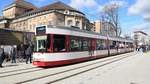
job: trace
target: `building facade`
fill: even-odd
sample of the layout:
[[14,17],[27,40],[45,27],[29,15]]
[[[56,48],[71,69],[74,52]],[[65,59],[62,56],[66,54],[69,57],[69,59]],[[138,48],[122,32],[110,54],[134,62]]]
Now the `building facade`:
[[[76,28],[91,31],[93,27],[93,24],[86,18],[85,14],[63,3],[59,1],[39,8],[35,6],[31,3],[24,0],[15,0],[15,1],[4,8],[2,12],[3,12],[3,16],[0,16],[0,29],[8,30],[13,32],[14,31],[22,32],[22,34],[20,37],[21,39],[23,34],[23,38],[22,42],[25,43],[27,43],[27,41],[33,39],[34,33],[36,29],[36,26],[45,25],[63,26],[66,26],[72,28]],[[5,37],[7,37],[9,38],[7,34]],[[4,41],[3,43],[5,43]],[[3,36],[4,38],[4,35]]]
[[135,45],[139,46],[144,45],[149,45],[149,41],[148,34],[144,33],[146,32],[140,31],[135,31],[134,34],[134,39]]
[[[86,18],[85,14],[65,4],[61,2],[52,3],[52,4],[42,7],[39,8],[35,6],[31,3],[28,2],[24,0],[17,0],[3,9],[3,15],[0,20],[0,28],[10,28],[10,29],[18,31],[33,32],[35,31],[36,26],[43,25],[49,25],[66,26],[70,26],[81,29],[88,30],[90,31],[91,29],[91,24],[87,18]],[[8,24],[7,25],[7,26],[4,25]]]
[[102,22],[101,25],[100,32],[101,34],[107,36],[105,35],[112,36],[117,36],[116,33],[114,26],[109,22]]
[[97,20],[94,22],[94,31],[101,34],[101,35],[108,36],[106,35],[111,36],[116,36],[116,32],[115,29],[111,24],[111,23],[103,21]]
[[96,20],[94,23],[95,27],[95,32],[100,33],[101,28],[101,24],[100,20]]

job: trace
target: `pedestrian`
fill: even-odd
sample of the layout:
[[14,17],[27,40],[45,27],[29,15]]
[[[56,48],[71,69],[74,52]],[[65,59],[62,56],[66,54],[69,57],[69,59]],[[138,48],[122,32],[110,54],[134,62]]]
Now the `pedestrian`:
[[32,47],[30,46],[28,46],[25,52],[26,56],[26,63],[27,65],[29,60],[30,62],[31,64],[32,62],[32,56],[31,58],[32,52]]
[[117,42],[116,46],[117,52],[118,54],[119,48],[119,44]]
[[25,51],[25,46],[26,45],[22,44],[20,46],[20,54],[22,58],[23,56],[24,60],[26,58]]
[[12,63],[16,63],[16,59],[17,51],[15,47],[16,46],[12,46],[11,56],[12,60],[11,64]]
[[3,67],[2,64],[5,59],[4,50],[4,49],[1,45],[0,48],[0,67],[2,68]]

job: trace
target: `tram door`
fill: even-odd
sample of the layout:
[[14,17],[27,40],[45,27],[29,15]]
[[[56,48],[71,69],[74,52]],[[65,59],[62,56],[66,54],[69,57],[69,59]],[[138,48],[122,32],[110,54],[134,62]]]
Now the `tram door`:
[[96,52],[96,39],[91,39],[90,43],[91,47],[90,45],[90,50],[89,54],[92,56],[95,56]]
[[96,56],[96,43],[97,45],[96,41],[97,43],[96,39],[94,39],[92,40],[92,44],[93,50],[92,48],[93,52],[93,55]]

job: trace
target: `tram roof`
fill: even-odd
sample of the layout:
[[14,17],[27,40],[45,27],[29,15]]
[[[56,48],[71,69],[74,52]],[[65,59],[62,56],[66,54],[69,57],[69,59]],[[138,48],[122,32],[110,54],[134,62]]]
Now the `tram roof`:
[[[98,36],[103,37],[103,39],[106,39],[107,38],[111,40],[119,41],[132,42],[134,41],[132,39],[128,39],[121,37],[120,37],[106,36],[102,35],[99,33],[98,33],[91,31],[79,29],[77,27],[73,27],[59,26],[47,25],[47,28],[53,28],[67,30],[77,32],[85,33],[93,35],[97,35]],[[85,36],[85,37],[89,37],[90,38],[89,36]]]

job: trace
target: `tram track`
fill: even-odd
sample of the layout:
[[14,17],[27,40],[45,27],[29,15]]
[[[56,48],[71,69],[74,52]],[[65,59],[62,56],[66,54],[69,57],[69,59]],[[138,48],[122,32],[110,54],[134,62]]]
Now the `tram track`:
[[38,67],[28,67],[30,68],[25,68],[21,69],[13,70],[8,71],[0,72],[0,74],[8,73],[20,71],[31,69],[36,68]]
[[[40,70],[44,70],[43,68],[28,68],[28,69],[22,69],[22,70],[14,70],[14,71],[9,71],[8,73],[7,72],[3,72],[3,74],[2,73],[0,74],[0,78],[3,78],[3,77],[14,76],[15,75],[25,74],[26,73],[34,72],[34,71],[40,71]],[[16,73],[8,74],[12,72],[16,72]],[[6,75],[4,73],[6,73]],[[19,71],[19,72],[18,72]],[[4,74],[4,75],[3,75]]]
[[[65,70],[58,72],[43,76],[34,78],[32,79],[19,82],[16,84],[26,83],[40,79],[46,78],[49,77],[56,76],[60,74],[68,73],[75,70],[79,70],[84,68],[87,67],[92,66],[96,64],[102,63],[104,63],[96,66],[82,71],[82,69],[80,72],[74,73],[65,77],[60,78],[47,82],[47,84],[55,83],[55,82],[63,80],[77,75],[83,73],[87,72],[100,67],[110,64],[114,62],[119,61],[128,57],[133,56],[136,54],[132,55],[130,55],[131,53],[126,54],[128,55],[127,57],[125,53],[123,56],[118,56],[111,58],[103,60],[102,60],[92,63],[77,67],[66,70]],[[110,62],[107,62],[108,61]]]
[[84,70],[70,75],[65,77],[54,80],[46,83],[47,84],[55,83],[55,82],[63,80],[77,75],[88,72],[89,71],[96,69],[100,67],[102,67],[109,64],[119,61],[126,58],[131,57],[129,56],[124,56],[126,57],[122,57],[118,59],[116,59],[111,61],[97,66],[87,69]]
[[[124,59],[124,58],[121,58],[116,60],[114,60],[110,62],[89,69],[91,69],[83,70],[84,71],[78,72],[68,76],[61,78],[46,83],[46,84],[51,84],[51,83],[54,83],[58,81],[60,81],[98,68],[112,63]],[[126,57],[125,57],[126,58]]]

